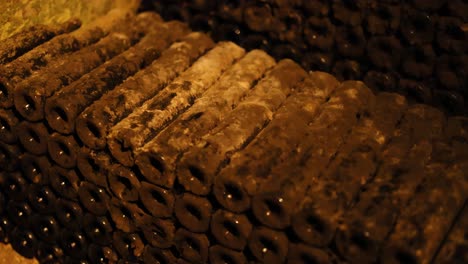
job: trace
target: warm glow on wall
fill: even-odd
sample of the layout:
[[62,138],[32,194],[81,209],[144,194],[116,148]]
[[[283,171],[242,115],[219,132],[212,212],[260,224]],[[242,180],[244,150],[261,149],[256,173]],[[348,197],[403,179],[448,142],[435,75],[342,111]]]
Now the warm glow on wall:
[[107,12],[113,8],[128,8],[137,9],[140,0],[98,0],[94,1],[84,0],[6,0],[0,2],[0,9],[2,12],[0,15],[0,40],[4,39],[34,24],[47,24],[64,22],[73,17],[80,18],[84,24]]

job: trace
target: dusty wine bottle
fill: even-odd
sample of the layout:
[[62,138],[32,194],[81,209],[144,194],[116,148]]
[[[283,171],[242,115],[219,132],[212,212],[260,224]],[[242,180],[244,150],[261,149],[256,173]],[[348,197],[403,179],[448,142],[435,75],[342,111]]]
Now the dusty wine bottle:
[[50,187],[46,185],[46,186],[31,184],[28,189],[27,192],[28,201],[34,209],[37,212],[41,214],[48,214],[53,213],[56,207],[56,200],[57,200],[56,196]]
[[290,243],[288,251],[288,255],[286,263],[291,264],[295,263],[300,264],[314,263],[319,264],[323,264],[334,263],[333,261],[337,259],[331,259],[330,255],[331,253],[326,249],[321,248],[317,248],[303,244],[297,243]]
[[1,182],[2,192],[7,196],[9,200],[22,201],[26,200],[28,187],[29,185],[25,178],[23,177],[22,173],[17,171],[13,172],[3,172],[1,176]]
[[433,50],[432,45],[427,44],[427,45],[416,46],[408,49],[402,52],[402,61],[401,66],[403,73],[412,78],[420,79],[427,78],[431,76],[434,70],[435,61],[436,57],[435,51]]
[[12,230],[11,236],[12,236],[11,242],[13,249],[23,256],[27,258],[31,259],[35,256],[37,249],[38,243],[37,239],[31,230],[26,229],[19,227],[17,227]]
[[173,191],[152,184],[147,182],[141,182],[141,186],[139,190],[139,196],[140,200],[145,208],[152,216],[157,217],[171,217],[174,209],[175,197]]
[[128,233],[119,231],[113,232],[113,246],[119,255],[121,260],[126,260],[132,262],[136,261],[137,257],[140,257],[143,253],[145,245],[144,245],[142,240],[140,236],[136,233]]
[[71,201],[67,199],[59,198],[56,203],[56,207],[55,214],[57,220],[61,225],[70,230],[80,230],[82,226],[83,214],[83,210],[81,206],[78,202]]
[[347,60],[342,60],[336,61],[331,71],[334,76],[339,80],[341,81],[352,80],[358,80],[362,78],[363,71],[361,68],[361,66],[357,61],[353,60],[349,60],[345,59]]
[[17,142],[17,137],[16,128],[18,124],[20,121],[13,110],[11,109],[0,109],[0,140],[5,143],[8,144],[13,144]]
[[44,108],[45,100],[63,87],[78,79],[82,76],[111,58],[124,51],[130,47],[130,41],[127,35],[114,33],[101,40],[97,43],[56,61],[55,61],[36,74],[21,82],[15,87],[14,96],[14,101],[15,107],[22,117],[30,121],[41,121],[44,117]]
[[176,172],[178,181],[183,185],[186,190],[199,195],[207,195],[211,190],[211,186],[216,174],[230,156],[244,147],[257,135],[272,118],[273,114],[298,83],[306,77],[306,73],[296,64],[290,60],[283,60],[276,65],[269,73],[267,78],[262,79],[253,89],[249,96],[244,100],[219,123],[217,127],[208,134],[204,136],[202,141],[184,154],[180,161],[178,168]]
[[216,126],[224,114],[226,114],[241,101],[242,97],[246,95],[255,82],[259,80],[264,72],[274,65],[274,60],[264,52],[256,50],[248,53],[229,69],[224,73],[222,77],[197,100],[192,106],[165,129],[142,147],[135,151],[135,163],[139,168],[141,173],[150,181],[159,184],[168,188],[172,188],[175,178],[175,173],[177,157],[191,146],[196,145],[199,140],[200,136],[207,133]]
[[55,132],[48,137],[47,146],[48,153],[52,160],[57,164],[62,167],[68,169],[73,169],[76,165],[77,156],[79,152],[80,146],[76,140],[73,135],[66,136]]
[[109,168],[107,176],[109,186],[113,194],[118,198],[125,201],[130,202],[134,202],[138,200],[140,187],[140,182],[134,172],[130,169],[119,164],[114,164]]
[[21,82],[15,87],[14,96],[14,101],[15,107],[20,114],[28,120],[33,121],[38,121],[43,119],[45,115],[44,110],[45,100],[64,87],[105,62],[126,50],[133,44],[140,39],[147,29],[147,27],[160,22],[160,16],[143,13],[135,17],[134,21],[130,21],[128,26],[122,28],[98,41],[97,43],[84,48],[76,52],[54,61],[27,79]]
[[56,165],[53,165],[49,170],[49,179],[50,185],[55,192],[61,197],[75,201],[78,200],[78,194],[79,184],[80,180],[76,172],[73,170],[66,169]]
[[78,135],[84,144],[93,149],[103,149],[106,145],[106,137],[110,128],[132,112],[135,108],[139,106],[145,101],[153,97],[159,92],[172,80],[185,70],[200,56],[215,45],[207,35],[200,33],[191,33],[180,42],[175,43],[162,53],[160,57],[148,67],[138,73],[134,76],[129,78],[123,83],[96,101],[81,113],[77,119],[75,128]]
[[110,196],[105,189],[86,181],[81,181],[79,186],[78,193],[79,199],[82,205],[90,212],[96,215],[100,216],[104,215],[108,212],[110,205]]
[[85,147],[82,147],[77,155],[77,167],[78,169],[86,180],[101,187],[105,189],[109,189],[109,186],[106,175],[107,175],[112,164],[111,156],[105,152],[99,151],[95,151]]
[[0,215],[0,241],[2,241],[4,243],[10,243],[11,239],[10,237],[11,235],[11,231],[14,229],[15,225],[13,224],[12,223],[8,216],[4,215]]
[[28,77],[34,72],[44,67],[61,55],[79,50],[96,42],[103,37],[109,34],[109,32],[127,23],[134,15],[128,10],[118,9],[114,9],[106,15],[95,20],[86,26],[80,28],[68,34],[58,36],[18,58],[12,62],[1,67],[0,85],[2,93],[0,93],[0,107],[9,108],[14,105],[13,99],[15,88],[18,82]]
[[[232,67],[234,62],[244,56],[245,52],[242,48],[230,42],[221,42],[206,54],[200,58],[189,68],[154,97],[145,102],[142,106],[136,109],[129,116],[122,120],[109,130],[109,134],[107,138],[108,147],[112,155],[121,163],[126,166],[134,166],[134,157],[133,153],[135,149],[141,147],[147,142],[154,137],[177,117],[181,111],[182,113],[193,104],[195,100],[220,78],[225,71]],[[208,67],[211,71],[205,71]]]
[[387,263],[402,262],[409,260],[418,263],[426,263],[431,261],[444,239],[459,211],[463,208],[466,198],[467,187],[466,180],[466,174],[463,169],[456,166],[447,166],[448,164],[435,162],[428,165],[424,170],[426,175],[424,180],[418,187],[417,191],[410,201],[402,210],[396,221],[394,228],[385,243],[380,259],[382,263]]
[[255,228],[254,229],[249,239],[248,245],[249,251],[254,257],[258,261],[265,263],[281,263],[285,261],[288,253],[288,247],[289,241],[286,235],[282,232],[260,226]]
[[0,170],[9,171],[15,171],[18,169],[19,163],[19,158],[22,152],[23,152],[19,146],[15,144],[11,145],[0,142]]
[[401,15],[400,32],[405,40],[411,45],[415,45],[426,44],[431,43],[434,37],[434,28],[435,19],[430,15],[422,11],[416,9],[412,7],[405,5],[401,11]]
[[382,72],[370,70],[366,74],[363,79],[367,86],[373,91],[396,92],[397,90],[398,80],[396,75],[391,73],[386,72]]
[[201,233],[194,233],[187,230],[183,228],[179,228],[175,234],[174,243],[177,250],[182,258],[188,261],[199,263],[204,263],[208,260],[209,250],[209,245],[210,243],[206,235]]
[[171,251],[166,249],[162,249],[155,247],[154,247],[147,245],[144,250],[143,252],[143,256],[142,258],[144,263],[176,263],[177,259]]
[[37,251],[35,256],[40,263],[55,263],[59,262],[62,257],[63,259],[63,251],[59,245],[55,244],[56,245],[43,242],[39,242],[38,245]]
[[20,201],[12,201],[8,203],[6,208],[6,212],[8,216],[11,221],[11,223],[18,227],[22,228],[29,227],[29,222],[34,212],[33,210],[27,201],[22,202]]
[[144,237],[152,247],[163,249],[168,249],[173,246],[175,233],[175,224],[173,219],[169,219],[153,218],[150,222],[138,227],[143,233]]
[[[403,97],[394,94],[380,93],[375,97],[375,106],[365,115],[361,119],[359,123],[352,128],[345,142],[343,142],[335,154],[332,160],[327,161],[326,167],[318,175],[308,179],[315,179],[309,190],[303,196],[299,190],[296,194],[300,197],[306,197],[300,201],[289,205],[297,214],[292,214],[291,222],[294,233],[304,242],[317,246],[323,246],[330,243],[342,215],[365,184],[372,179],[374,172],[378,166],[376,162],[382,149],[387,143],[391,137],[406,108],[406,102]],[[279,203],[274,200],[271,195],[266,195],[273,205],[270,210],[276,208],[287,212],[288,196],[293,195],[290,189],[289,194],[278,195],[285,200]],[[264,202],[259,207],[258,215],[262,215],[261,207],[268,208],[268,203]],[[310,164],[316,163],[313,159],[306,162]],[[295,183],[292,188],[302,189]],[[255,201],[253,207],[256,211]],[[333,194],[328,192],[333,189]],[[313,165],[318,169],[319,165]]]
[[362,27],[358,26],[353,27],[347,26],[341,26],[336,29],[336,49],[339,55],[343,56],[344,58],[351,59],[357,59],[361,57],[365,53],[366,43],[366,38],[362,29]]
[[366,31],[371,35],[377,35],[394,34],[398,30],[400,23],[401,5],[390,2],[392,1],[380,2],[376,1],[369,6],[369,15],[365,19],[364,27]]
[[34,123],[26,121],[22,121],[17,127],[17,132],[20,144],[30,153],[36,155],[43,155],[47,153],[47,142],[50,135],[48,129],[44,123],[40,122]]
[[247,216],[243,214],[236,214],[222,209],[218,209],[212,216],[210,227],[211,233],[214,237],[218,243],[224,247],[229,248],[235,250],[242,251],[246,247],[250,234],[252,230],[252,225]]
[[109,204],[109,212],[113,222],[114,222],[116,228],[124,232],[128,233],[137,231],[138,227],[147,223],[151,220],[151,217],[148,215],[136,204],[123,201],[116,198],[112,198]]
[[112,234],[114,230],[112,223],[107,216],[96,216],[90,213],[86,213],[83,218],[83,225],[85,233],[89,239],[91,243],[98,244],[96,245],[104,246],[109,245],[112,241]]
[[44,155],[45,156],[37,156],[26,152],[26,153],[22,154],[20,158],[21,169],[23,176],[31,182],[31,183],[41,185],[45,185],[49,184],[49,169],[52,165],[48,157]]
[[178,221],[187,229],[192,232],[202,233],[207,231],[209,229],[210,221],[212,213],[212,206],[210,202],[207,198],[194,195],[190,193],[184,193],[184,194],[176,198],[174,212],[174,214]]
[[334,44],[335,35],[336,27],[331,22],[328,18],[315,17],[311,16],[306,21],[306,26],[304,29],[304,35],[305,39],[311,48],[316,49],[323,51],[328,51],[332,49]]
[[345,25],[356,26],[360,25],[364,15],[367,11],[367,1],[361,1],[363,0],[349,2],[345,1],[337,0],[339,1],[333,1],[331,5],[331,10],[334,18]]
[[401,50],[401,44],[398,38],[394,37],[378,36],[369,39],[367,43],[367,55],[371,63],[379,69],[385,71],[390,71],[395,68],[399,66],[400,62]]
[[367,263],[372,262],[377,259],[380,248],[391,229],[402,207],[413,195],[416,188],[424,176],[422,172],[433,147],[429,142],[436,138],[441,136],[446,123],[445,118],[440,111],[423,105],[412,105],[405,113],[398,128],[387,146],[383,149],[373,181],[367,185],[366,191],[361,193],[358,201],[349,212],[342,217],[343,221],[338,230],[335,241],[339,253],[346,259]]
[[222,263],[243,264],[247,264],[247,259],[245,255],[241,252],[236,251],[219,245],[215,245],[210,247],[209,252],[209,257],[210,263]]
[[[290,173],[284,174],[280,166],[295,166],[316,147],[318,154],[309,155],[321,160],[309,166],[323,167],[344,139],[337,135],[341,135],[352,127],[358,120],[359,114],[363,114],[368,107],[372,104],[373,96],[362,84],[351,82],[341,84],[325,103],[326,98],[335,88],[338,84],[335,79],[325,73],[322,77],[325,84],[329,80],[329,86],[317,85],[312,82],[306,85],[310,90],[304,89],[305,93],[314,91],[314,87],[318,89],[315,98],[307,109],[301,109],[301,100],[305,100],[303,94],[291,95],[289,102],[285,102],[284,106],[288,106],[277,113],[278,121],[272,120],[271,127],[267,126],[262,137],[252,143],[243,151],[233,156],[229,165],[220,173],[218,182],[215,187],[215,196],[222,205],[242,211],[250,207],[250,196],[257,194],[263,187],[266,194],[270,193],[271,199],[259,199],[255,212],[256,216],[262,219],[263,223],[269,222],[267,218],[275,221],[268,223],[276,228],[285,228],[290,222],[286,207],[294,208],[294,206],[286,205],[288,202],[283,195],[276,195],[270,192],[275,188],[281,186],[280,179],[291,175]],[[285,151],[276,153],[269,151],[267,146],[273,147],[283,128],[286,128],[281,139],[281,146]],[[319,127],[327,127],[330,122],[330,127],[337,127],[333,130],[327,130],[324,136],[319,129],[315,129],[310,132],[310,128]],[[305,120],[289,122],[289,118],[296,114]],[[295,152],[292,146],[297,146],[304,150],[299,153]],[[299,134],[290,136],[286,131],[295,130]],[[321,140],[326,138],[327,145],[319,147]],[[274,215],[275,210],[269,207],[278,208],[277,219]],[[321,87],[328,87],[322,94]],[[242,183],[252,183],[243,187]],[[349,94],[358,94],[355,98]],[[335,106],[343,104],[343,108]],[[282,160],[288,160],[286,165]],[[259,172],[258,167],[264,168]],[[281,125],[286,121],[286,126]],[[231,200],[227,195],[231,194]]]
[[117,263],[118,259],[117,253],[116,253],[114,249],[108,246],[104,246],[93,244],[91,243],[88,247],[88,254],[87,254],[89,259],[92,264],[113,264]]
[[468,249],[468,240],[466,236],[466,230],[468,230],[468,207],[465,201],[465,206],[460,213],[447,237],[447,239],[441,247],[435,259],[435,263],[447,264],[452,263],[457,263],[458,259],[462,263],[468,261],[468,257],[466,253]]
[[70,85],[55,93],[52,97],[48,99],[45,106],[46,118],[51,128],[61,133],[68,134],[74,132],[76,118],[86,107],[129,77],[151,64],[160,54],[164,50],[174,41],[179,39],[188,32],[187,26],[179,22],[174,21],[156,26],[149,34],[144,37],[137,44],[121,54],[111,59]]
[[81,26],[81,22],[77,19],[72,18],[60,24],[54,25],[46,25],[42,24],[34,25],[3,40],[0,45],[0,64],[4,64],[9,62],[56,36],[73,31]]
[[31,222],[30,224],[31,228],[38,239],[44,242],[54,244],[57,240],[61,231],[62,231],[60,225],[54,217],[50,215],[33,214],[30,220]]
[[58,242],[60,243],[65,254],[75,259],[86,259],[88,243],[85,236],[81,231],[77,230],[72,231],[68,229],[63,229]]

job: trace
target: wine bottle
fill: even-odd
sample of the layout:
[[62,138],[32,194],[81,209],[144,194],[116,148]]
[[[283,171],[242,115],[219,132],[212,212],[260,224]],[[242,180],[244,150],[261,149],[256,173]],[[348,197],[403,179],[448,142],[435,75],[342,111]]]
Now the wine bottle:
[[30,185],[27,192],[28,200],[32,207],[37,212],[41,214],[46,214],[53,213],[56,207],[56,201],[57,199],[55,194],[49,186],[44,186],[38,185],[32,184],[34,185]]
[[79,199],[82,205],[90,212],[96,215],[100,216],[104,215],[108,212],[110,204],[110,196],[105,189],[86,181],[82,181],[79,188],[78,193]]
[[[248,97],[244,100],[218,124],[218,129],[213,130],[202,139],[204,140],[185,153],[180,160],[178,168],[176,172],[178,181],[186,190],[198,195],[206,195],[210,193],[213,182],[217,173],[222,167],[226,160],[234,153],[240,150],[249,143],[264,128],[264,124],[268,123],[272,119],[272,115],[280,106],[284,100],[292,91],[306,76],[306,72],[298,65],[290,60],[282,60],[254,87]],[[271,84],[271,79],[278,80]]]
[[81,22],[77,19],[70,19],[62,23],[55,25],[46,25],[42,24],[34,25],[3,40],[2,44],[0,46],[0,64],[4,64],[14,60],[18,57],[56,36],[72,32],[81,26]]
[[24,257],[31,259],[35,256],[38,246],[38,242],[33,232],[27,229],[17,226],[12,230],[11,237],[11,244],[14,250]]
[[117,263],[118,259],[117,253],[115,251],[112,247],[93,244],[91,243],[88,247],[88,258],[91,264],[113,264]]
[[390,142],[382,151],[382,158],[378,159],[379,164],[373,175],[373,181],[368,184],[366,190],[360,193],[358,202],[354,205],[352,210],[347,211],[342,217],[343,220],[338,229],[335,241],[339,254],[348,260],[366,263],[373,262],[378,258],[380,250],[390,232],[393,228],[395,219],[399,216],[401,210],[411,198],[424,176],[423,171],[432,151],[432,146],[429,142],[441,137],[446,121],[445,117],[439,110],[423,105],[413,105],[406,110],[400,124],[394,132]]
[[30,205],[26,202],[16,201],[12,201],[7,204],[7,206],[6,211],[8,216],[11,221],[15,226],[24,228],[29,226],[29,222],[34,212]]
[[54,132],[49,136],[47,144],[48,144],[48,153],[52,160],[57,164],[62,167],[67,169],[71,169],[75,167],[76,163],[77,157],[80,147],[78,143],[75,138],[71,135],[67,136]]
[[143,13],[138,15],[133,19],[128,21],[128,25],[118,28],[113,32],[99,40],[97,43],[83,48],[71,54],[53,61],[38,73],[19,83],[16,87],[14,93],[14,101],[15,107],[20,114],[28,120],[33,122],[42,120],[45,116],[44,110],[45,100],[61,89],[110,59],[125,51],[133,44],[139,40],[145,32],[155,24],[160,23],[161,18],[153,13]]
[[145,245],[140,237],[137,233],[128,233],[119,231],[113,232],[113,245],[116,251],[122,260],[135,261],[139,257],[143,255]]
[[78,80],[59,91],[46,101],[45,110],[47,120],[52,129],[63,134],[69,134],[74,132],[76,117],[88,106],[94,101],[121,83],[128,77],[132,76],[140,70],[151,64],[160,54],[165,49],[173,42],[179,39],[188,32],[188,28],[184,23],[174,21],[162,24],[159,24],[152,28],[150,33],[145,36],[135,45],[126,51],[108,61],[82,77]]
[[[221,42],[194,63],[189,69],[184,72],[161,91],[158,95],[148,100],[141,106],[133,111],[129,116],[122,120],[109,130],[109,134],[107,138],[108,147],[113,157],[122,164],[129,167],[134,165],[134,151],[142,146],[154,137],[163,129],[175,119],[179,114],[187,109],[193,104],[194,100],[198,98],[222,76],[223,72],[232,67],[233,63],[245,55],[245,50],[230,42]],[[212,70],[206,71],[207,67]],[[194,78],[198,79],[194,83]],[[190,89],[186,89],[189,85]]]
[[172,246],[174,242],[175,230],[175,224],[173,219],[169,219],[153,218],[150,222],[143,225],[139,226],[146,240],[153,247],[163,249],[168,249]]
[[93,243],[101,246],[105,246],[110,244],[112,240],[112,234],[114,230],[113,224],[107,216],[96,216],[89,213],[85,213],[83,219],[83,228],[85,232],[91,243]]
[[212,211],[212,206],[210,202],[207,198],[198,196],[189,193],[185,193],[181,196],[176,198],[174,213],[175,216],[182,226],[191,231],[200,233],[205,232],[209,229],[209,227]]
[[108,13],[108,14],[97,19],[91,23],[74,31],[73,30],[80,26],[81,22],[75,19],[70,20],[65,33],[71,33],[58,36],[9,63],[2,67],[2,77],[0,81],[3,87],[0,102],[0,107],[10,108],[13,104],[13,96],[18,82],[32,75],[33,72],[45,67],[53,61],[65,54],[79,50],[96,42],[117,27],[122,26],[131,17],[130,13],[122,9],[118,9]]
[[6,144],[0,141],[0,170],[8,171],[12,172],[17,170],[19,165],[19,158],[23,152],[21,148],[17,145],[16,144],[12,145]]
[[5,143],[8,144],[13,144],[17,142],[18,137],[16,132],[17,126],[18,125],[20,121],[13,110],[11,109],[0,109],[0,140]]
[[22,121],[22,122],[18,124],[17,129],[18,137],[19,141],[24,148],[30,153],[36,155],[43,155],[47,153],[47,142],[50,135],[48,130],[44,123],[38,122],[34,123],[26,121]]
[[218,243],[224,247],[229,248],[235,250],[242,251],[246,247],[250,234],[252,230],[252,225],[248,218],[243,214],[236,214],[222,209],[218,209],[213,215],[211,221],[210,229],[212,234]]
[[79,184],[80,180],[75,170],[66,169],[56,165],[53,165],[49,170],[49,177],[50,185],[57,195],[61,197],[75,201],[78,200],[78,196]]
[[83,147],[80,151],[77,156],[77,168],[81,173],[86,180],[101,187],[105,189],[109,189],[107,178],[106,174],[107,175],[111,166],[112,162],[110,155],[105,152],[100,151],[96,151]]
[[241,264],[245,264],[247,263],[247,259],[245,255],[241,252],[236,251],[219,245],[215,245],[210,247],[209,252],[209,257],[210,263],[224,263]]
[[434,28],[435,21],[434,17],[427,13],[416,9],[407,5],[403,5],[402,10],[401,20],[400,27],[400,33],[405,41],[410,45],[430,44],[434,38],[435,26]]
[[282,232],[259,226],[261,227],[255,227],[249,239],[248,246],[249,251],[256,260],[263,263],[281,263],[285,261],[288,253],[288,247],[289,241],[286,235]]
[[37,251],[35,256],[40,263],[58,263],[62,260],[63,256],[63,251],[59,245],[57,243],[51,244],[43,242],[39,242],[38,245]]
[[27,195],[28,183],[20,172],[4,172],[3,175],[1,185],[4,193],[8,198],[10,200],[22,201],[26,200]]
[[135,174],[132,170],[126,167],[119,164],[115,164],[109,167],[107,177],[109,186],[113,194],[118,198],[125,201],[130,202],[134,202],[138,200],[139,196],[139,191],[141,186],[139,180]]
[[62,229],[57,221],[53,216],[49,215],[33,214],[30,220],[30,225],[32,230],[38,239],[46,243],[52,244],[56,242],[59,236]]
[[149,141],[135,153],[135,162],[143,176],[152,182],[170,188],[174,185],[175,175],[177,157],[183,152],[187,151],[190,147],[197,144],[200,139],[200,135],[206,134],[215,127],[225,114],[232,110],[232,106],[236,105],[242,100],[243,96],[248,96],[249,90],[253,86],[255,82],[262,78],[262,74],[274,65],[273,59],[264,52],[256,50],[248,53],[222,75],[222,77],[211,87],[186,111],[165,129],[155,137]]
[[152,247],[148,245],[146,245],[144,250],[142,259],[144,263],[176,263],[176,258],[170,250],[166,249],[161,249],[156,247]]
[[25,152],[20,158],[21,170],[25,178],[29,180],[32,184],[44,185],[49,184],[49,169],[52,165],[48,157],[44,155],[45,156],[38,156]]
[[56,203],[56,207],[55,214],[57,221],[67,229],[72,230],[80,230],[82,226],[83,216],[83,210],[78,202],[71,201],[67,199],[59,198]]
[[4,215],[0,215],[0,241],[4,243],[10,243],[11,239],[10,237],[11,233],[11,232],[15,226],[11,221],[8,216]]
[[85,236],[82,232],[78,230],[74,230],[64,229],[61,233],[59,240],[59,242],[65,254],[76,260],[86,259],[87,255],[88,243]]
[[123,231],[128,233],[137,231],[139,226],[149,223],[151,217],[145,212],[136,204],[123,201],[113,197],[109,202],[109,212],[113,222],[114,222],[116,228]]
[[311,48],[316,49],[323,51],[329,51],[333,49],[334,42],[336,29],[335,25],[331,23],[331,21],[327,18],[316,17],[312,16],[305,21],[306,25],[304,29],[304,36],[307,43]]
[[179,228],[175,234],[174,243],[177,250],[182,258],[188,261],[198,263],[206,263],[208,259],[209,249],[209,245],[210,243],[206,235],[202,233],[194,233],[187,230],[183,228]]
[[[199,33],[192,33],[183,38],[181,42],[187,44],[175,43],[165,50],[161,55],[154,63],[103,96],[92,104],[84,111],[79,116],[76,121],[76,132],[83,143],[87,146],[93,149],[103,149],[106,145],[106,139],[109,129],[133,111],[145,101],[151,98],[160,91],[171,81],[183,71],[190,67],[194,60],[195,60],[205,52],[214,46],[213,42],[207,35]],[[131,100],[126,100],[127,96],[130,96]],[[151,82],[153,85],[146,85]]]
[[171,217],[174,209],[175,199],[173,191],[143,181],[139,190],[139,198],[145,208],[152,216],[157,217]]

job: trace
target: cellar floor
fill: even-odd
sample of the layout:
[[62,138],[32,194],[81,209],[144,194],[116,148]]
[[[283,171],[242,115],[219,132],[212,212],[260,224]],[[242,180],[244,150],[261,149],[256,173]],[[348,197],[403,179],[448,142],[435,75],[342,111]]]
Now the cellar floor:
[[1,243],[0,244],[0,264],[38,264],[37,260],[33,259],[27,259],[23,257],[16,252],[15,252],[11,246],[12,245],[8,245]]

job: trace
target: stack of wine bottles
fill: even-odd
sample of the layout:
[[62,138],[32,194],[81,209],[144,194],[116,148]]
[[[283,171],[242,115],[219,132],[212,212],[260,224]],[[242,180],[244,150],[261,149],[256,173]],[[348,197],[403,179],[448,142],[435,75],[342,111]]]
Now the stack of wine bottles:
[[360,0],[356,1],[340,0],[257,0],[253,1],[239,0],[165,0],[159,1],[145,0],[142,9],[155,9],[166,19],[178,19],[188,22],[195,29],[210,32],[215,40],[232,40],[247,49],[261,48],[271,53],[276,59],[291,58],[309,70],[331,71],[339,80],[363,80],[372,90],[397,92],[414,101],[438,106],[451,114],[468,113],[468,84],[467,80],[468,66],[468,32],[466,26],[468,22],[468,2],[461,0],[427,0],[398,1]]
[[76,19],[55,27],[40,26],[18,34],[0,44],[0,211],[0,239],[27,257],[36,258],[42,263],[376,263],[427,263],[435,259],[441,263],[466,262],[468,170],[468,118],[459,116],[448,117],[441,111],[428,105],[412,103],[397,93],[374,92],[361,81],[345,81],[322,71],[307,72],[291,59],[277,60],[258,48],[248,51],[232,42],[216,42],[204,33],[191,31],[187,25],[178,21],[165,21],[153,11],[133,14],[120,10],[114,11],[84,27]]

